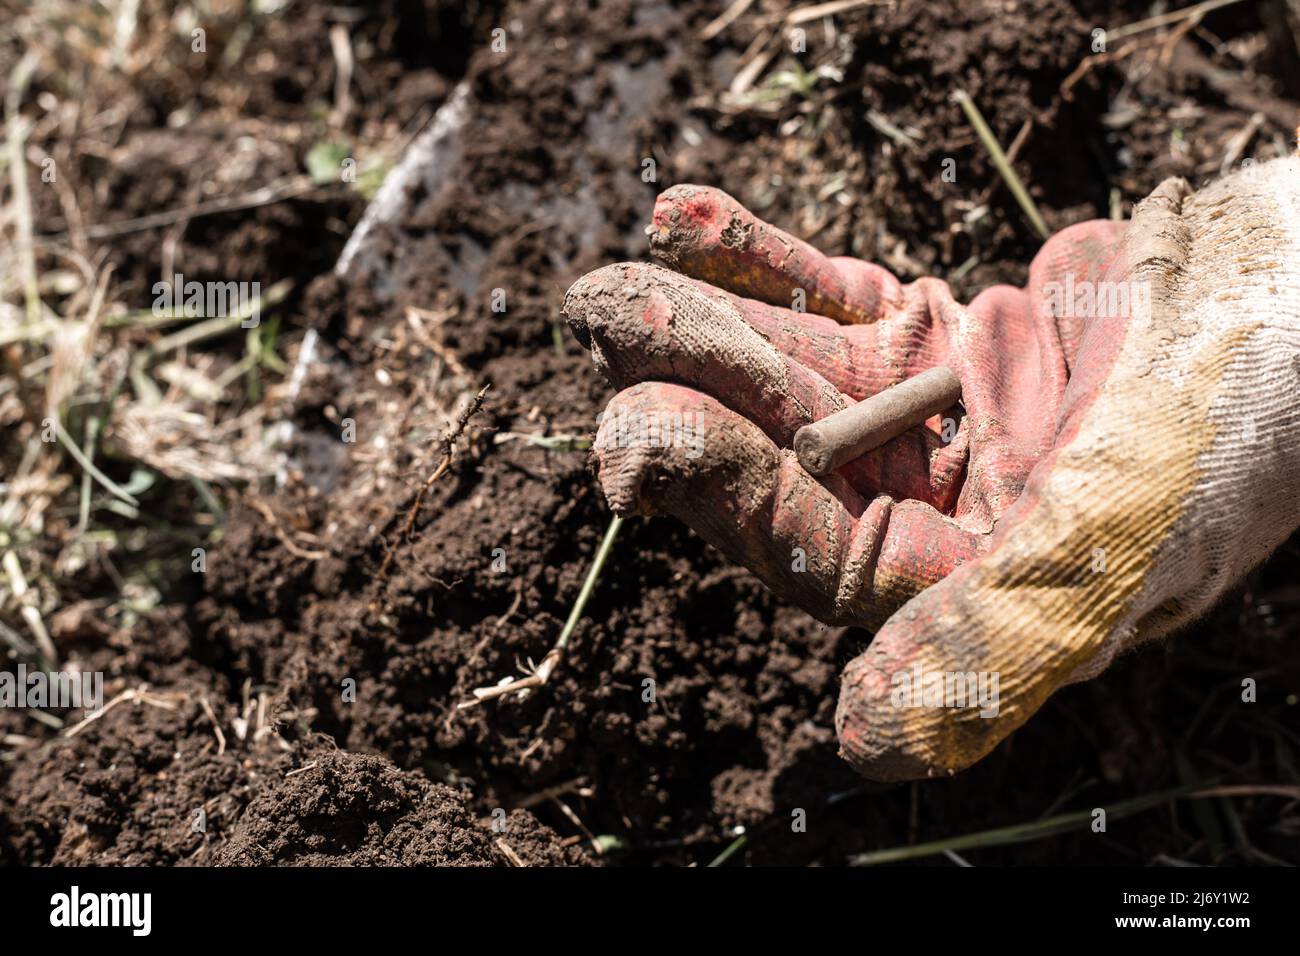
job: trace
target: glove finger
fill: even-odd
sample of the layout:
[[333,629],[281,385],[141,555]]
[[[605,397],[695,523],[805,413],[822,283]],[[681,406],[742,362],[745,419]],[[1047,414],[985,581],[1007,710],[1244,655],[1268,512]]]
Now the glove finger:
[[1099,465],[1100,456],[1081,452],[1062,462],[1054,453],[1033,472],[1022,497],[1003,517],[987,551],[903,606],[880,630],[867,650],[845,666],[835,721],[843,757],[866,777],[886,781],[949,775],[978,761],[1035,713],[1057,688],[1093,674],[1106,665],[1132,629],[1120,623],[1126,602],[1143,573],[1161,531],[1133,522],[1129,506],[1134,487],[1123,453]]
[[641,382],[615,396],[602,417],[595,448],[600,482],[615,513],[666,513],[678,518],[737,563],[747,567],[780,596],[828,623],[876,626],[906,601],[982,551],[986,538],[964,531],[951,519],[919,501],[896,502],[887,496],[864,499],[838,474],[819,482],[806,473],[790,450],[780,448],[753,423],[702,392],[671,383]]
[[[755,309],[745,319],[778,346],[858,400],[939,364],[954,369],[962,383],[965,414],[954,453],[969,458],[966,486],[950,509],[947,498],[922,498],[960,516],[972,528],[986,531],[1017,498],[1032,467],[1051,446],[1059,406],[1086,325],[1097,317],[1124,313],[1109,309],[1108,293],[1125,293],[1128,283],[1104,281],[1119,252],[1123,223],[1097,221],[1076,225],[1052,237],[1034,259],[1025,289],[1002,285],[986,290],[967,307],[955,302],[946,284],[929,278],[902,285],[882,267],[856,259],[824,256],[803,242],[756,218],[725,192],[704,187],[677,186],[660,195],[649,233],[653,253],[672,267],[753,300],[787,306],[801,290],[808,309],[844,324],[838,341],[823,320],[779,321]],[[945,473],[951,461],[940,451],[939,471]]]
[[729,195],[716,188],[686,185],[671,187],[659,196],[648,233],[652,254],[672,270],[710,284],[737,302],[746,320],[782,351],[814,370],[858,401],[937,365],[955,363],[948,346],[948,324],[969,323],[968,315],[954,302],[944,282],[926,278],[905,286],[881,266],[854,258],[826,256],[808,244],[753,215]]
[[[744,321],[778,350],[813,371],[854,400],[863,399],[941,362],[947,353],[934,347],[943,344],[942,336],[933,336],[930,315],[923,303],[896,322],[847,327],[825,316],[797,311],[746,298],[700,280],[688,279],[702,294],[732,304]],[[589,329],[583,315],[570,309],[577,296],[566,296],[565,311],[575,335],[585,347],[591,348]],[[607,268],[623,270],[623,274],[659,276],[662,270],[629,264]],[[579,290],[595,285],[599,269],[574,286]],[[613,287],[616,277],[610,276],[602,282],[606,289]]]
[[[753,422],[779,447],[789,448],[798,428],[847,407],[853,400],[813,370],[782,351],[746,321],[739,299],[662,268],[640,264],[623,264],[601,268],[579,280],[567,293],[564,310],[577,335],[590,347],[597,365],[617,389],[647,380],[672,381],[704,391]],[[919,426],[841,468],[841,473],[859,492],[920,500],[946,511],[954,505],[965,463],[966,435],[960,429],[955,440],[946,446],[933,431]],[[750,310],[751,317],[765,307]]]
[[[670,268],[747,298],[822,315],[844,324],[872,323],[890,314],[900,301],[900,283],[889,271],[869,263],[829,258],[807,243],[757,218],[727,193],[712,187],[678,184],[660,194],[647,233],[653,255]],[[804,301],[804,309],[794,305],[800,292]]]

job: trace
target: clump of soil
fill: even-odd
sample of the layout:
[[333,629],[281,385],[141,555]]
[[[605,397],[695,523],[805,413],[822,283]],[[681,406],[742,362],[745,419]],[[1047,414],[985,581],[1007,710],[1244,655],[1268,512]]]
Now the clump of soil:
[[[285,411],[297,431],[297,469],[263,507],[236,501],[206,571],[145,621],[67,637],[65,646],[127,687],[184,693],[171,710],[146,704],[119,707],[69,742],[36,743],[0,766],[0,854],[17,863],[574,863],[579,845],[624,848],[614,862],[706,863],[745,831],[744,862],[839,863],[856,852],[1028,821],[1084,800],[1093,806],[1234,768],[1249,782],[1294,779],[1293,735],[1278,732],[1297,673],[1284,654],[1288,583],[1300,554],[1293,542],[1194,633],[1121,662],[1100,680],[1063,691],[996,753],[960,777],[892,788],[863,784],[837,757],[832,718],[840,668],[872,638],[862,629],[829,628],[776,601],[755,581],[670,520],[628,521],[555,679],[529,697],[460,708],[474,690],[525,670],[552,648],[609,518],[581,450],[611,392],[558,318],[564,289],[584,272],[612,260],[645,257],[643,229],[658,190],[683,181],[718,185],[766,218],[830,252],[876,259],[908,278],[934,271],[968,295],[991,282],[1021,280],[1037,242],[950,95],[959,86],[975,99],[1004,146],[1025,131],[1016,166],[1052,227],[1126,208],[1166,175],[1208,176],[1258,110],[1265,117],[1235,161],[1275,154],[1289,100],[1253,16],[1220,10],[1194,32],[1160,38],[1088,70],[1065,97],[1060,90],[1090,50],[1091,27],[1139,20],[1142,10],[1051,0],[992,5],[951,2],[869,7],[807,25],[807,53],[788,53],[778,32],[771,64],[749,93],[723,95],[772,24],[754,14],[705,41],[714,6],[614,0],[583,11],[535,0],[514,0],[460,19],[448,11],[420,30],[391,9],[370,26],[400,116],[413,89],[438,107],[462,78],[472,103],[451,175],[412,188],[402,217],[377,229],[346,281],[328,271],[361,204],[345,196],[319,239],[303,201],[207,219],[204,235],[246,235],[265,285],[278,263],[311,283],[283,312],[295,346],[307,328],[320,334],[318,358]],[[982,852],[979,862],[1148,862],[1161,855],[1207,862],[1297,851],[1261,797],[1236,809],[1231,830],[1198,817],[1198,832],[1135,823],[1122,844],[1080,834]],[[1245,673],[1275,674],[1272,692],[1256,711],[1203,712]],[[327,27],[278,36],[290,65],[328,60]],[[444,434],[484,383],[492,385],[437,481]],[[238,276],[240,249],[182,245],[183,257]],[[412,65],[404,32],[475,52]],[[263,694],[262,738],[233,740],[231,728]],[[133,237],[126,259],[144,281],[153,246]],[[201,700],[206,697],[229,740],[223,754]],[[506,51],[489,47],[489,27],[506,29]],[[491,830],[493,810],[518,808],[507,817],[504,833]],[[190,830],[193,808],[206,808],[207,832]],[[367,93],[382,113],[383,86]]]
[[[69,739],[58,738],[30,753],[7,786],[13,803],[5,808],[0,836],[16,862],[61,865],[554,865],[582,865],[585,857],[524,809],[482,818],[471,812],[463,792],[398,767],[383,757],[340,752],[318,735],[289,744],[267,725],[252,728],[249,739],[219,736],[207,715],[205,692],[194,684],[179,684],[166,691],[141,690],[135,699],[109,708],[101,719],[87,724]],[[228,729],[238,723],[217,718]]]
[[580,852],[560,847],[554,835],[524,810],[502,816],[495,832],[479,824],[467,808],[463,796],[451,788],[397,769],[390,761],[380,757],[336,752],[324,755],[277,782],[251,801],[214,862],[223,865],[405,865],[579,865],[584,859]]
[[7,777],[1,833],[14,862],[62,865],[143,865],[211,862],[213,851],[227,836],[252,794],[295,766],[292,756],[274,747],[244,748],[233,736],[223,753],[201,706],[207,690],[193,681],[175,681],[164,690],[144,690],[138,699],[109,707],[102,718],[86,724],[72,738],[56,737],[24,752]]

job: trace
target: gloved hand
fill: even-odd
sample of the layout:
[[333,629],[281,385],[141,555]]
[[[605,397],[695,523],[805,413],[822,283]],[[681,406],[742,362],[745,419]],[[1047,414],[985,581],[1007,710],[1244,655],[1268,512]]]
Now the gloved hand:
[[[1300,519],[1300,163],[1292,157],[1243,170],[1194,194],[1182,180],[1168,180],[1136,208],[1131,223],[1085,222],[1058,233],[1034,258],[1026,288],[994,287],[963,306],[934,278],[906,284],[866,261],[830,257],[758,220],[718,189],[679,185],[660,195],[648,233],[652,252],[665,266],[614,264],[584,276],[565,297],[567,320],[618,393],[602,419],[595,446],[600,482],[616,513],[672,513],[787,599],[828,623],[879,627],[873,643],[844,671],[836,721],[843,756],[868,778],[893,780],[956,772],[978,760],[1031,716],[1058,687],[1098,675],[1118,652],[1189,623],[1289,535]],[[819,480],[803,471],[790,447],[796,429],[939,364],[958,374],[965,406],[947,414],[961,424],[946,444],[935,418]]]

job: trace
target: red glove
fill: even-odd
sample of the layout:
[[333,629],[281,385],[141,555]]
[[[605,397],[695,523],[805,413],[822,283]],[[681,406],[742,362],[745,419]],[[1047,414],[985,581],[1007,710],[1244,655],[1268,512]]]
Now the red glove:
[[[569,322],[611,384],[620,389],[603,418],[596,445],[600,479],[612,508],[619,514],[665,512],[676,516],[783,596],[828,623],[883,627],[870,649],[847,666],[836,720],[844,756],[868,776],[892,780],[954,771],[978,759],[1032,714],[1055,688],[1103,670],[1118,649],[1182,623],[1194,608],[1159,608],[1172,595],[1143,590],[1171,566],[1155,560],[1204,484],[1161,486],[1164,475],[1195,460],[1197,441],[1152,448],[1152,422],[1204,419],[1226,379],[1159,352],[1187,315],[1178,303],[1190,255],[1226,257],[1222,243],[1240,239],[1205,202],[1193,210],[1185,184],[1171,180],[1140,208],[1131,226],[1104,220],[1075,225],[1052,238],[1034,259],[1026,289],[994,286],[963,307],[939,279],[902,285],[883,268],[850,258],[830,258],[751,215],[725,192],[681,185],[660,195],[649,230],[652,253],[670,269],[640,264],[611,265],[587,275],[570,289],[564,306]],[[962,384],[963,406],[911,430],[820,480],[805,472],[790,449],[797,429],[936,365],[952,368]],[[1190,583],[1198,606],[1208,603],[1249,563]],[[1242,246],[1240,254],[1269,272],[1268,254]],[[1215,248],[1196,228],[1228,229]],[[1228,328],[1209,328],[1211,344],[1225,341]],[[960,424],[944,443],[942,417]],[[1291,512],[1277,524],[1283,533],[1296,525]]]

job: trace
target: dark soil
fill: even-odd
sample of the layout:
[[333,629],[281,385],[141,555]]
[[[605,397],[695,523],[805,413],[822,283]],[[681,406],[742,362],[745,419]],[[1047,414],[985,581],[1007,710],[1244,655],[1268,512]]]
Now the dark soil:
[[[658,191],[678,182],[710,183],[828,252],[880,260],[906,279],[933,272],[967,295],[995,281],[1021,281],[1038,242],[950,95],[965,88],[1005,145],[1028,125],[1015,165],[1052,228],[1128,208],[1167,175],[1210,179],[1254,112],[1264,119],[1236,162],[1289,151],[1300,100],[1292,59],[1253,6],[1225,8],[1184,34],[1143,33],[1134,49],[1061,88],[1091,50],[1093,28],[1142,20],[1145,4],[901,2],[807,24],[807,53],[778,53],[765,76],[802,66],[803,91],[732,108],[722,97],[761,27],[748,15],[708,42],[697,34],[726,4],[607,1],[587,7],[515,0],[480,6],[398,4],[358,19],[353,32],[371,40],[355,123],[409,125],[467,82],[472,106],[452,175],[412,190],[401,220],[380,228],[345,282],[330,271],[364,203],[344,190],[196,220],[179,243],[176,268],[196,277],[300,280],[281,314],[293,342],[309,327],[322,336],[318,363],[285,413],[297,426],[301,467],[264,510],[236,502],[204,575],[169,581],[167,605],[130,624],[69,624],[58,640],[108,677],[110,694],[145,683],[170,704],[124,703],[69,740],[24,723],[20,732],[43,738],[0,765],[0,860],[19,863],[264,864],[708,863],[744,829],[749,838],[734,863],[838,864],[857,852],[998,827],[1214,777],[1254,784],[1297,783],[1293,618],[1299,545],[1293,540],[1194,632],[1121,661],[1102,679],[1058,693],[1038,717],[979,766],[955,778],[893,788],[864,784],[837,757],[832,718],[841,666],[871,639],[865,630],[826,627],[787,606],[672,520],[628,522],[555,680],[528,699],[456,706],[548,652],[574,600],[609,517],[583,454],[513,436],[590,436],[610,391],[558,316],[564,289],[588,269],[646,254],[642,230]],[[1296,827],[1280,824],[1281,798],[1264,796],[1151,813],[1091,831],[970,854],[980,863],[1300,860]],[[242,129],[227,122],[168,130],[165,116],[197,94],[155,90],[132,107],[122,160],[80,174],[106,186],[87,220],[111,223],[183,203],[210,183]],[[206,104],[235,101],[246,124],[286,124],[330,89],[328,25],[314,6],[252,40],[276,57],[271,75],[190,78]],[[158,272],[160,229],[103,241],[141,297]],[[491,383],[445,474],[417,495],[442,458],[440,437],[474,392]],[[258,152],[257,182],[299,173],[307,140]],[[1233,708],[1244,675],[1264,686],[1259,704]],[[488,47],[495,26],[508,30],[504,55]],[[868,120],[868,113],[904,132],[900,143]],[[791,813],[806,810],[807,833],[791,833]],[[355,421],[356,442],[338,441],[344,419]],[[82,585],[89,600],[105,582],[89,573]],[[65,228],[55,205],[40,227]],[[956,183],[940,176],[946,158],[956,160]]]

